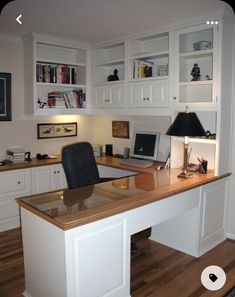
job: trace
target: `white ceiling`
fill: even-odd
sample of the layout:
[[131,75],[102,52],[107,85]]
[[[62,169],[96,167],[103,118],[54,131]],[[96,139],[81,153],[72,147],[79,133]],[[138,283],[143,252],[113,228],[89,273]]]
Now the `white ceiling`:
[[[31,32],[50,34],[93,43],[99,42],[150,29],[151,28],[178,22],[182,20],[189,20],[198,16],[213,14],[224,8],[225,2],[218,0],[17,0],[7,4],[3,9],[0,19],[0,34],[10,34],[22,36]],[[18,24],[15,19],[22,13],[22,25]]]

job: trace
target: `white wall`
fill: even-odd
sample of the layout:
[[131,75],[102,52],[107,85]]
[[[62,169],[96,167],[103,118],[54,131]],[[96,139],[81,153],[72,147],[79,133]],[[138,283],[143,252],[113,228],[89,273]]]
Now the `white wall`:
[[[132,134],[134,130],[147,131],[154,131],[162,133],[160,137],[159,154],[158,159],[166,161],[169,152],[170,144],[170,137],[165,135],[166,131],[170,125],[170,117],[164,116],[160,117],[154,116],[110,116],[93,116],[94,131],[94,135],[93,142],[104,146],[106,144],[113,144],[113,154],[123,154],[124,148],[127,147],[131,147],[132,138]],[[129,121],[129,131],[130,137],[129,139],[121,138],[116,138],[112,137],[112,120]]]
[[[12,121],[0,121],[0,160],[5,158],[5,151],[8,146],[17,145],[23,145],[26,151],[31,151],[32,156],[34,156],[38,153],[43,153],[56,154],[60,152],[62,146],[69,143],[83,140],[92,141],[93,133],[92,117],[86,116],[64,116],[42,117],[24,117],[24,82],[23,69],[24,65],[23,60],[23,45],[21,41],[17,40],[8,40],[5,38],[0,38],[0,72],[7,72],[12,74]],[[37,139],[37,123],[50,122],[70,122],[75,120],[78,124],[78,137],[72,137],[48,139]]]

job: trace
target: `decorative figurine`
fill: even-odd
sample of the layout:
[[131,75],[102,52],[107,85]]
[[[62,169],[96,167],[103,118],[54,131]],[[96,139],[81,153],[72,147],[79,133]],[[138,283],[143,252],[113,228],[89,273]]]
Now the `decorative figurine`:
[[197,63],[195,63],[192,69],[191,74],[193,78],[192,77],[191,81],[195,81],[200,80],[200,75],[201,77],[200,72],[200,68],[199,68]]
[[44,102],[39,99],[38,99],[37,103],[39,104],[39,108],[42,108],[47,105],[47,102]]
[[118,70],[116,68],[114,71],[114,74],[110,75],[107,77],[107,81],[115,81],[119,80],[119,78],[117,74],[118,74]]
[[144,67],[144,73],[145,77],[152,77],[152,67],[151,67],[147,65]]

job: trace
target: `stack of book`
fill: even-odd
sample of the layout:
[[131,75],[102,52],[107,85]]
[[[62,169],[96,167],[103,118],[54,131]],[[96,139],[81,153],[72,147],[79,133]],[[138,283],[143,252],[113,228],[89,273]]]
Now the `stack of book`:
[[49,108],[85,108],[86,106],[86,94],[85,89],[75,89],[75,90],[63,92],[55,91],[48,93],[48,104]]
[[25,151],[23,147],[21,146],[11,146],[13,147],[8,147],[6,152],[7,156],[7,158],[10,162],[15,163],[20,163],[25,161]]
[[135,79],[141,78],[152,77],[152,70],[154,63],[152,61],[140,60],[134,60],[132,63],[132,78]]
[[36,78],[37,82],[53,83],[70,84],[76,84],[77,79],[78,67],[71,66],[67,65],[63,65],[45,64],[37,63],[36,66]]
[[63,92],[55,91],[53,92],[48,93],[48,106],[51,108],[66,108],[65,100],[64,95],[64,93]]

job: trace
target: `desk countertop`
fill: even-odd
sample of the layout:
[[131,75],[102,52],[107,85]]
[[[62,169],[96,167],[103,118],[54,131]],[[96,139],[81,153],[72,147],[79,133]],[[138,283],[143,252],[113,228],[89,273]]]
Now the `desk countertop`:
[[[107,182],[94,185],[90,187],[85,187],[72,190],[55,191],[43,194],[35,195],[17,199],[20,206],[25,208],[55,225],[63,230],[67,230],[76,227],[123,212],[145,205],[203,185],[229,176],[229,174],[218,176],[214,176],[213,172],[206,174],[199,174],[195,173],[192,179],[187,179],[176,178],[179,171],[175,169],[171,170],[163,169],[157,172],[155,168],[150,168],[146,169],[140,169],[141,173],[140,172],[136,175]],[[136,168],[118,165],[120,160],[114,158],[105,158],[101,157],[96,159],[98,164],[124,169],[137,171]]]

